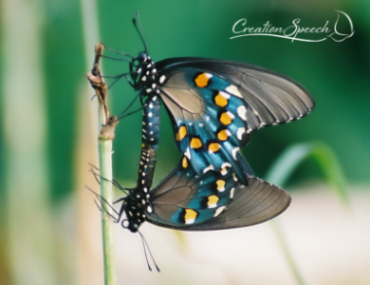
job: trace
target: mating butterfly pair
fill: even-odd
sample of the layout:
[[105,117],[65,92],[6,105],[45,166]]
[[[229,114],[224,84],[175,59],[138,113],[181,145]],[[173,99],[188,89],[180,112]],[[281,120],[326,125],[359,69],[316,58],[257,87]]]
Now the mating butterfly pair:
[[[147,53],[146,45],[143,39],[145,50],[135,58],[130,56],[130,73],[125,74],[127,80],[139,94],[143,106],[142,147],[137,188],[129,189],[128,195],[123,199],[119,219],[125,211],[127,219],[122,221],[122,225],[135,233],[144,220],[163,227],[184,230],[212,230],[242,227],[263,222],[276,216],[287,208],[291,200],[289,194],[280,188],[253,176],[251,168],[239,152],[250,140],[250,133],[262,127],[285,123],[299,119],[309,113],[314,107],[314,100],[302,86],[288,78],[273,72],[241,63],[203,58],[173,58],[154,63]],[[173,124],[177,147],[183,154],[181,161],[155,188],[151,189],[156,160],[156,148],[158,144],[159,132],[160,107],[161,103],[166,107]]]

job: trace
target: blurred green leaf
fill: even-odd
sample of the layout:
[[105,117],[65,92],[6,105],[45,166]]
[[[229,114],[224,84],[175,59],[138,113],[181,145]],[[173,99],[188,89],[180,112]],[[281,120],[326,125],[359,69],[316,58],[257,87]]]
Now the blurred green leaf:
[[301,163],[307,160],[310,160],[315,163],[325,181],[330,184],[335,192],[347,206],[349,203],[345,180],[343,172],[337,156],[327,144],[319,142],[314,143],[296,144],[289,147],[283,152],[273,164],[266,176],[266,180],[280,186],[284,186],[294,171]]

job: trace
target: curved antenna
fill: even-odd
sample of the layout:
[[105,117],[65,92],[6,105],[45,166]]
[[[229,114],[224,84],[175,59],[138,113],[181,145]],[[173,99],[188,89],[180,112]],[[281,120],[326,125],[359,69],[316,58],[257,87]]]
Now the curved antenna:
[[136,13],[136,17],[139,24],[138,24],[140,28],[140,31],[139,29],[136,23],[135,17],[133,20],[133,23],[143,43],[145,49],[145,53],[147,53],[147,47],[143,32],[139,15],[139,11],[137,9]]
[[104,47],[105,48],[117,54],[130,57],[130,58],[134,59],[134,57],[126,53],[120,52],[109,47],[102,43],[102,44]]
[[130,62],[132,61],[128,59],[115,58],[104,55],[101,55],[102,58],[105,58],[117,61],[121,61]]

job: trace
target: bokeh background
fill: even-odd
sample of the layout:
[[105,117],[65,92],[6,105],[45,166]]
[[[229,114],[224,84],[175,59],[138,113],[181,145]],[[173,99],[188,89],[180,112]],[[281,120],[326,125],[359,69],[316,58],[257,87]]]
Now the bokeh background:
[[[292,205],[279,219],[279,228],[302,279],[301,284],[370,284],[369,208],[370,202],[369,94],[370,2],[365,0],[349,1],[238,1],[194,1],[92,1],[0,0],[0,42],[1,46],[0,69],[0,284],[103,284],[100,215],[94,203],[94,195],[85,188],[100,189],[89,170],[89,162],[97,166],[97,105],[94,94],[85,77],[93,62],[94,44],[100,41],[112,48],[135,55],[144,48],[131,21],[138,9],[149,52],[154,61],[177,56],[196,56],[227,59],[265,67],[294,78],[309,90],[317,102],[314,112],[300,121],[277,127],[263,129],[253,134],[251,143],[242,151],[258,177],[265,177],[272,164],[284,150],[298,143],[322,143],[328,150],[336,163],[325,170],[311,159],[304,160],[294,171],[285,187],[293,197]],[[116,226],[117,284],[298,284],[282,246],[269,223],[245,229],[206,233],[179,233],[146,224],[141,228],[162,271],[160,274],[148,272],[139,236]],[[349,14],[356,34],[340,43],[330,39],[317,43],[302,42],[270,37],[243,37],[231,40],[233,23],[241,18],[248,18],[248,26],[261,26],[268,21],[277,27],[291,26],[293,19],[300,18],[302,26],[321,27],[328,21],[331,29],[337,18],[336,9]],[[113,160],[114,178],[127,188],[135,185],[140,152],[141,112],[120,121],[116,131]],[[180,156],[174,145],[172,129],[167,115],[163,109],[160,144],[155,182],[159,181],[177,163]],[[119,114],[131,101],[136,94],[125,80],[120,80],[110,90],[109,104],[112,114]],[[103,60],[103,72],[108,76],[129,71],[126,62]],[[332,168],[341,169],[339,183],[348,195],[337,195],[325,174]],[[339,33],[350,33],[348,22],[342,17],[338,25]]]

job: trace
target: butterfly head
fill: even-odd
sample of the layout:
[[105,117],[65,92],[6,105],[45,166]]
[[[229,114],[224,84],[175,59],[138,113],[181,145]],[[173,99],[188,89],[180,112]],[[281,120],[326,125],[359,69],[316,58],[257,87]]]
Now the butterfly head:
[[148,59],[149,57],[147,53],[145,52],[140,52],[137,58],[136,59],[139,63],[140,64],[145,64],[145,63]]

